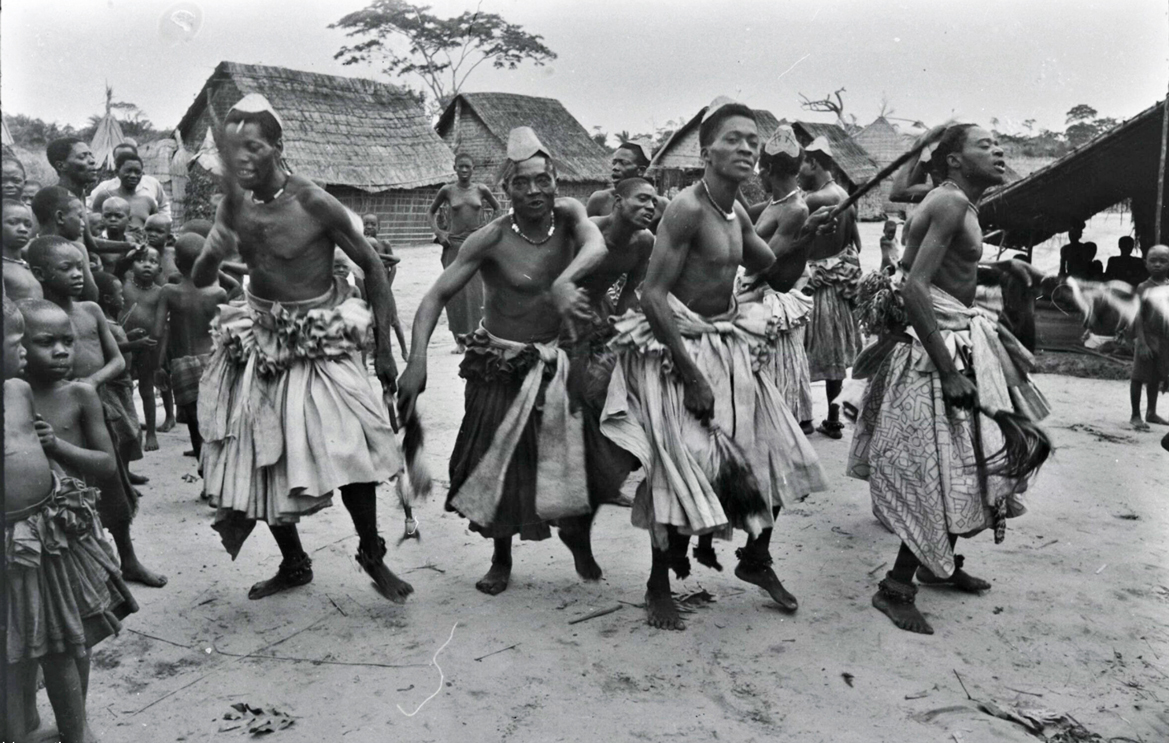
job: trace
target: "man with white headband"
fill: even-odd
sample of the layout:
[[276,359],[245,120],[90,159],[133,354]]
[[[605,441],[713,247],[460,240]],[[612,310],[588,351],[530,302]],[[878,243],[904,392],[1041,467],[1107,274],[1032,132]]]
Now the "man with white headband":
[[[333,197],[307,177],[290,173],[283,163],[282,122],[263,96],[251,93],[230,110],[218,139],[227,193],[218,208],[215,225],[193,269],[193,280],[199,287],[215,283],[221,260],[237,253],[247,265],[250,281],[244,306],[222,305],[212,327],[216,347],[202,379],[198,407],[205,495],[217,510],[215,526],[233,560],[257,520],[266,521],[284,557],[275,577],[253,585],[248,597],[256,599],[312,581],[311,560],[301,545],[296,524],[300,517],[330,506],[332,492],[338,489],[360,537],[356,559],[386,598],[402,603],[414,589],[384,566],[385,544],[377,532],[375,487],[402,471],[402,456],[384,406],[371,385],[361,361],[361,350],[371,323],[376,327],[375,367],[386,396],[393,393],[396,374],[391,342],[396,311],[385,272],[356,219]],[[364,271],[370,308],[333,275],[335,245]]]

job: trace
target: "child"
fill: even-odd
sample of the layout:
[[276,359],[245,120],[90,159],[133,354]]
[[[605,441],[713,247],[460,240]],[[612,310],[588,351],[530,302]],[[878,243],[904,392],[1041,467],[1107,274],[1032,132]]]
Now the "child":
[[[77,301],[84,286],[82,276],[85,262],[79,249],[67,240],[56,236],[44,236],[33,240],[29,247],[29,262],[34,274],[41,283],[45,298],[61,307],[72,321],[75,336],[73,377],[93,385],[106,404],[115,404],[116,396],[105,390],[105,384],[124,372],[125,364],[103,313],[95,302]],[[136,556],[130,534],[130,524],[137,505],[137,495],[130,483],[124,466],[119,462],[119,476],[103,488],[98,510],[103,524],[112,534],[121,559],[122,574],[125,579],[154,587],[165,585],[166,578],[147,569]]]
[[[114,443],[121,461],[127,465],[143,458],[140,425],[133,399],[133,378],[130,370],[133,354],[148,351],[157,345],[146,331],[139,329],[130,334],[126,333],[118,321],[123,309],[122,284],[114,275],[98,271],[94,276],[99,292],[99,305],[105,315],[110,329],[126,362],[126,371],[104,385],[110,396],[116,396],[114,403],[104,407],[113,432]],[[132,484],[144,484],[149,479],[128,472]]]
[[[59,186],[49,186],[39,190],[33,200],[32,209],[38,224],[38,236],[58,236],[76,245],[86,259],[94,258],[86,249],[83,240],[86,224],[85,208],[81,201],[69,191]],[[89,259],[83,262],[83,296],[96,297],[96,287],[93,282]],[[119,243],[109,243],[109,245],[122,245]]]
[[881,260],[881,271],[895,270],[900,258],[900,249],[896,237],[897,222],[892,219],[887,219],[884,225],[883,233],[880,240]]
[[174,399],[179,411],[184,413],[190,434],[193,455],[197,458],[201,455],[202,440],[198,429],[197,406],[200,377],[213,349],[210,328],[219,306],[227,302],[227,292],[219,286],[197,288],[190,275],[195,262],[203,248],[204,239],[193,233],[179,235],[175,248],[175,261],[181,275],[180,283],[163,286],[154,318],[152,336],[157,340],[169,333],[169,353],[171,357],[171,377]]
[[[123,293],[125,302],[129,307],[123,320],[123,325],[127,333],[142,329],[149,333],[152,329],[162,287],[154,282],[160,270],[159,251],[149,246],[143,246],[128,255],[119,268],[129,261],[129,269],[124,276]],[[165,418],[163,424],[156,427],[156,411],[157,403],[155,397],[156,373],[160,366],[166,339],[155,338],[163,344],[154,349],[136,354],[132,370],[137,381],[146,424],[145,451],[156,451],[158,447],[156,431],[168,432],[175,424],[172,397],[170,405],[166,406],[168,395],[163,395]]]
[[26,172],[22,162],[18,159],[8,155],[4,155],[0,164],[0,198],[7,200],[20,200],[26,181]]
[[160,286],[166,283],[176,283],[181,275],[175,265],[173,240],[171,232],[172,224],[170,219],[160,214],[154,214],[147,219],[145,225],[145,236],[147,245],[154,248],[159,252],[161,269],[155,280]]
[[[16,377],[25,365],[26,351],[22,344],[24,320],[14,303],[3,298],[4,361],[5,457],[3,497],[7,520],[5,543],[8,611],[7,658],[8,662],[6,718],[9,738],[22,741],[35,726],[36,662],[41,663],[61,741],[80,742],[86,734],[85,696],[89,671],[88,648],[120,629],[120,620],[138,608],[109,556],[95,512],[96,491],[54,470],[47,456],[81,465],[93,473],[112,468],[112,458],[106,452],[87,452],[55,436],[53,428],[35,413],[31,386]],[[100,418],[100,406],[91,388],[77,382],[76,389],[61,393],[54,405],[80,418]],[[37,360],[62,369],[56,341],[37,345]]]
[[[1155,244],[1145,252],[1145,265],[1150,277],[1135,287],[1141,306],[1134,322],[1135,352],[1130,387],[1131,416],[1130,423],[1136,431],[1150,431],[1149,424],[1169,425],[1168,421],[1159,416],[1156,409],[1157,399],[1162,386],[1169,385],[1169,247]],[[1140,400],[1142,386],[1147,391],[1147,407],[1144,421],[1140,415]]]
[[[110,197],[104,201],[101,212],[103,231],[95,233],[103,236],[109,240],[121,242],[127,241],[127,231],[130,220],[130,206],[127,201],[119,197]],[[101,259],[103,270],[114,273],[119,259],[118,254],[102,254]]]
[[39,181],[33,180],[26,180],[19,199],[31,208],[32,201],[36,194],[43,186]]
[[[380,225],[379,218],[375,213],[368,213],[362,217],[363,233],[382,261],[387,271],[392,296],[392,287],[401,258],[396,257],[389,242],[383,242],[377,237]],[[403,359],[408,361],[408,352],[405,336],[399,319],[394,317],[394,330],[402,351]]]
[[31,210],[20,200],[4,199],[0,207],[0,220],[2,220],[2,235],[0,235],[0,246],[3,252],[3,285],[6,296],[14,301],[29,298],[38,299],[43,297],[40,284],[32,274],[27,263],[22,256],[22,252],[32,238],[35,229]]

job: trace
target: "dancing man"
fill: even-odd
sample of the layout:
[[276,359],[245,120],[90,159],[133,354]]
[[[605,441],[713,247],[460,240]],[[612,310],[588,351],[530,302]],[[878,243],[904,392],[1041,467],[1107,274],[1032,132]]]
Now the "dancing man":
[[992,528],[1003,529],[1003,519],[1024,512],[1019,495],[1026,478],[1003,476],[987,469],[986,460],[1004,448],[1000,430],[987,415],[1007,410],[1037,421],[1048,413],[1046,402],[1026,376],[1034,359],[992,313],[974,306],[978,265],[983,250],[976,203],[987,188],[1002,183],[1006,167],[1002,151],[990,132],[969,124],[946,127],[932,156],[931,166],[942,183],[925,197],[905,235],[906,248],[895,283],[900,289],[908,324],[883,328],[880,340],[866,349],[856,368],[873,370],[858,419],[848,463],[848,475],[868,480],[875,516],[902,540],[899,554],[871,602],[899,628],[931,635],[933,630],[915,606],[914,574],[922,584],[949,586],[968,593],[984,592],[990,584],[963,571],[963,556],[953,554],[957,538]]
[[715,532],[728,537],[732,526],[748,531],[747,545],[740,551],[736,577],[764,588],[783,609],[794,610],[797,602],[783,587],[770,566],[769,542],[776,512],[783,503],[824,487],[818,461],[764,366],[774,349],[770,312],[760,303],[738,305],[733,294],[739,264],[754,272],[764,272],[776,262],[773,252],[752,228],[745,208],[734,199],[740,184],[752,174],[760,148],[754,113],[744,105],[720,97],[709,106],[698,131],[705,176],[668,204],[640,296],[644,314],[632,313],[617,320],[613,345],[621,353],[610,383],[601,425],[604,435],[639,458],[648,473],[634,503],[633,524],[651,531],[652,565],[646,596],[647,622],[662,629],[685,628],[670,591],[668,569],[685,578],[690,572],[686,553],[690,535]]
[[592,555],[587,532],[591,519],[582,417],[568,396],[569,358],[558,342],[563,318],[589,317],[587,294],[576,285],[606,258],[604,239],[577,200],[556,197],[556,169],[551,157],[528,126],[510,131],[503,183],[512,204],[512,214],[502,215],[472,234],[421,302],[414,320],[410,361],[400,381],[399,404],[403,420],[408,419],[427,381],[427,347],[442,307],[479,273],[485,289],[484,324],[466,339],[466,355],[459,369],[465,384],[465,412],[449,464],[451,484],[446,506],[469,519],[471,529],[495,541],[491,568],[475,587],[492,596],[507,589],[512,566],[511,542],[516,533],[523,539],[548,539],[551,525],[559,525],[561,538],[573,553],[577,573],[587,580],[600,579],[601,572]]
[[[288,173],[282,162],[283,141],[281,120],[263,96],[250,93],[230,110],[220,137],[228,193],[218,207],[216,223],[195,264],[191,278],[199,288],[216,283],[220,261],[239,252],[251,275],[245,306],[221,305],[212,329],[215,348],[201,382],[198,404],[205,495],[217,510],[215,526],[233,560],[258,519],[267,522],[283,558],[276,576],[253,586],[248,598],[257,599],[312,581],[311,560],[301,545],[296,521],[331,504],[331,492],[339,489],[360,538],[356,559],[386,598],[402,603],[414,589],[384,566],[385,542],[377,533],[375,487],[402,470],[402,457],[382,401],[376,396],[361,361],[361,349],[371,323],[376,325],[375,369],[387,395],[393,392],[396,374],[391,335],[396,309],[378,257],[340,202],[305,177]],[[371,310],[333,278],[333,259],[335,245],[364,270]]]

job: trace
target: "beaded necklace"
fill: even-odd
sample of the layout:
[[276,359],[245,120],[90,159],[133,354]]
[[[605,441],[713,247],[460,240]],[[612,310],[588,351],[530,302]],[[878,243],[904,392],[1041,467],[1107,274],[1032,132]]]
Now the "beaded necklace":
[[779,199],[772,198],[769,202],[768,207],[783,203],[794,196],[799,193],[801,189],[798,186],[786,195]]
[[546,243],[554,235],[556,227],[555,218],[555,214],[553,213],[550,226],[546,236],[542,239],[537,241],[530,238],[522,232],[516,220],[513,208],[510,213],[512,230],[523,239],[530,244],[538,246]]
[[710,202],[728,222],[736,219],[737,215],[732,206],[731,211],[727,212],[715,201],[705,180],[704,177],[701,181],[707,197]]

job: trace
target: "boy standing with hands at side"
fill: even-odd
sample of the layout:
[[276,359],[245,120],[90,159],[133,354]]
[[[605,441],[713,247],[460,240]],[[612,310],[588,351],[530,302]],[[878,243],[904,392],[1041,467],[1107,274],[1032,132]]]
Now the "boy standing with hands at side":
[[[1132,408],[1131,425],[1135,430],[1148,432],[1150,423],[1158,425],[1169,425],[1169,421],[1157,414],[1157,399],[1162,387],[1169,383],[1169,247],[1155,244],[1146,251],[1145,265],[1150,277],[1136,287],[1140,308],[1134,324],[1135,350],[1130,387],[1130,400]],[[1141,387],[1147,391],[1147,411],[1143,421],[1140,414]]]

